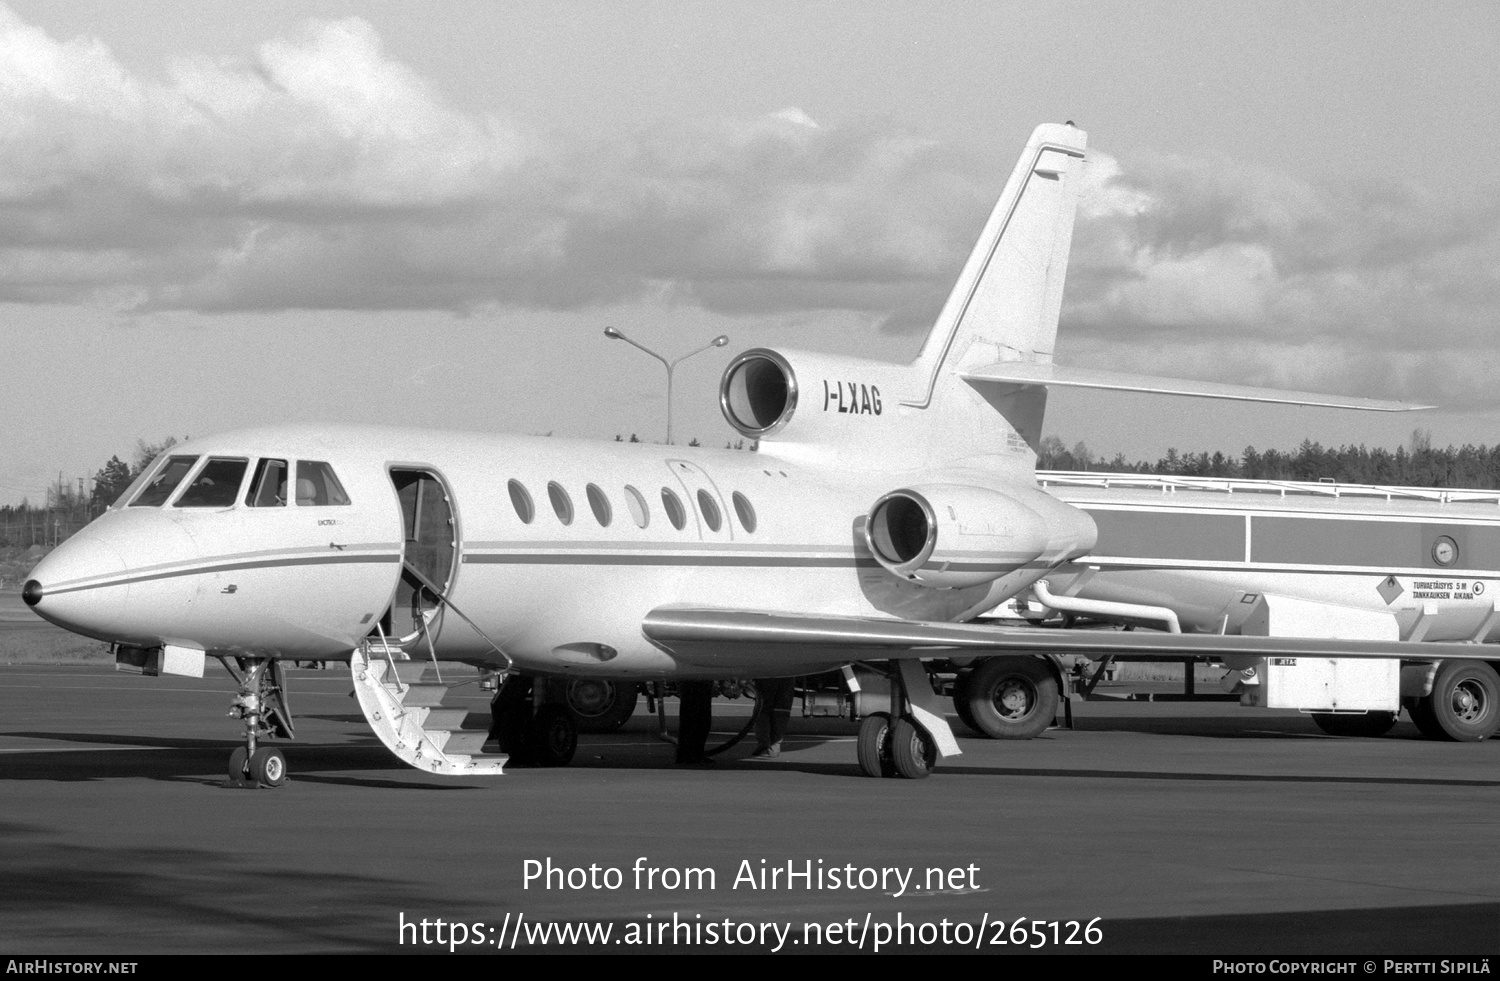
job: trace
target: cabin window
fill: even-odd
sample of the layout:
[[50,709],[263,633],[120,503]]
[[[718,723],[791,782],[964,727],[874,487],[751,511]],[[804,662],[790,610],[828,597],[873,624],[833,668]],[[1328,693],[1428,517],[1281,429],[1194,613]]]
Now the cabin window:
[[272,459],[262,459],[257,465],[246,499],[248,505],[254,507],[278,507],[286,505],[288,466],[286,460]]
[[650,515],[646,501],[641,493],[634,486],[626,485],[624,489],[627,506],[632,518],[639,527],[644,529],[649,525]]
[[134,507],[155,507],[163,504],[191,469],[198,459],[195,455],[188,456],[171,456],[130,505]]
[[349,499],[329,464],[325,462],[298,460],[296,472],[296,502],[298,506],[341,506],[351,504]]
[[175,502],[175,507],[194,507],[217,508],[231,507],[236,503],[240,486],[248,466],[248,459],[210,458]]
[[744,530],[748,533],[752,533],[756,530],[757,522],[756,514],[751,504],[743,493],[736,491],[732,495],[732,502],[740,523]]
[[711,495],[705,489],[700,489],[696,494],[700,511],[710,530],[716,532],[721,528],[722,518],[719,507]]
[[522,522],[529,525],[534,520],[535,512],[532,499],[525,487],[518,480],[512,479],[508,483],[508,489],[510,498],[517,515]]
[[612,509],[606,494],[595,484],[591,483],[586,486],[586,496],[591,509],[596,519],[601,527],[608,527],[612,521]]
[[571,525],[574,517],[573,506],[570,498],[566,491],[559,483],[553,481],[548,483],[548,496],[558,520],[565,526]]
[[662,502],[668,517],[674,528],[681,530],[685,527],[686,515],[683,505],[674,492],[668,488],[663,487],[661,493]]

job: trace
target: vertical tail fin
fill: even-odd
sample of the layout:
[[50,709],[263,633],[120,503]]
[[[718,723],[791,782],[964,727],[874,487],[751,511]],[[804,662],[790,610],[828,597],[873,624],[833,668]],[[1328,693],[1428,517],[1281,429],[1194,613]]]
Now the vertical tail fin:
[[903,404],[924,409],[932,402],[943,376],[959,368],[1007,360],[1051,362],[1077,201],[1087,134],[1071,125],[1045,124],[1034,130],[913,367],[926,386]]

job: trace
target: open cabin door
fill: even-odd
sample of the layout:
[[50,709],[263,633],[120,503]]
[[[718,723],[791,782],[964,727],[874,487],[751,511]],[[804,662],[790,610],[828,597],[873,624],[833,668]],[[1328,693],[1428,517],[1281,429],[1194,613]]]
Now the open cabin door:
[[[399,501],[403,524],[403,567],[395,598],[382,623],[388,637],[405,647],[420,638],[422,612],[441,609],[438,598],[407,570],[412,566],[434,585],[446,592],[453,574],[457,555],[456,524],[450,496],[444,484],[434,472],[421,468],[391,467],[390,474]],[[432,620],[430,628],[434,641],[442,623],[440,615]]]

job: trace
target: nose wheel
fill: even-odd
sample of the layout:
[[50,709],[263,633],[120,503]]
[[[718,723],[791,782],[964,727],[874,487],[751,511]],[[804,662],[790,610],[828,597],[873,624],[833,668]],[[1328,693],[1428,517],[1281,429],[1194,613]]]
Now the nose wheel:
[[284,673],[280,661],[266,658],[234,658],[239,670],[226,659],[220,659],[239,685],[228,714],[243,720],[245,728],[245,746],[237,747],[230,755],[227,768],[230,786],[278,788],[286,781],[288,770],[285,756],[278,748],[257,745],[263,736],[293,739],[294,735],[287,702]]

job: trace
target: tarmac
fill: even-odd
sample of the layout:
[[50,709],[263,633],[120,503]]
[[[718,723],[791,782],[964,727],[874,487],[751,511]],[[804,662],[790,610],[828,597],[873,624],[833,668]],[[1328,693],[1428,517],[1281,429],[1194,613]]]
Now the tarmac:
[[[673,952],[940,950],[1234,954],[1464,955],[1500,952],[1500,885],[1491,853],[1500,793],[1500,746],[1427,742],[1405,720],[1382,739],[1329,738],[1300,716],[1219,703],[1075,704],[1076,725],[1024,743],[961,738],[962,753],[923,781],[869,779],[858,772],[850,722],[797,717],[781,758],[752,763],[749,739],[708,769],[679,769],[644,705],[620,733],[583,736],[573,765],[557,769],[512,769],[497,778],[442,779],[402,766],[374,739],[359,714],[344,665],[289,671],[297,740],[284,743],[292,778],[279,790],[230,789],[224,772],[240,723],[225,717],[234,684],[212,662],[204,679],[131,676],[102,665],[0,667],[0,952],[40,954],[392,952],[501,954],[528,951]],[[750,705],[718,701],[715,743],[740,729]],[[476,711],[488,711],[478,684],[460,690]],[[596,933],[568,938],[551,930],[580,923]]]

